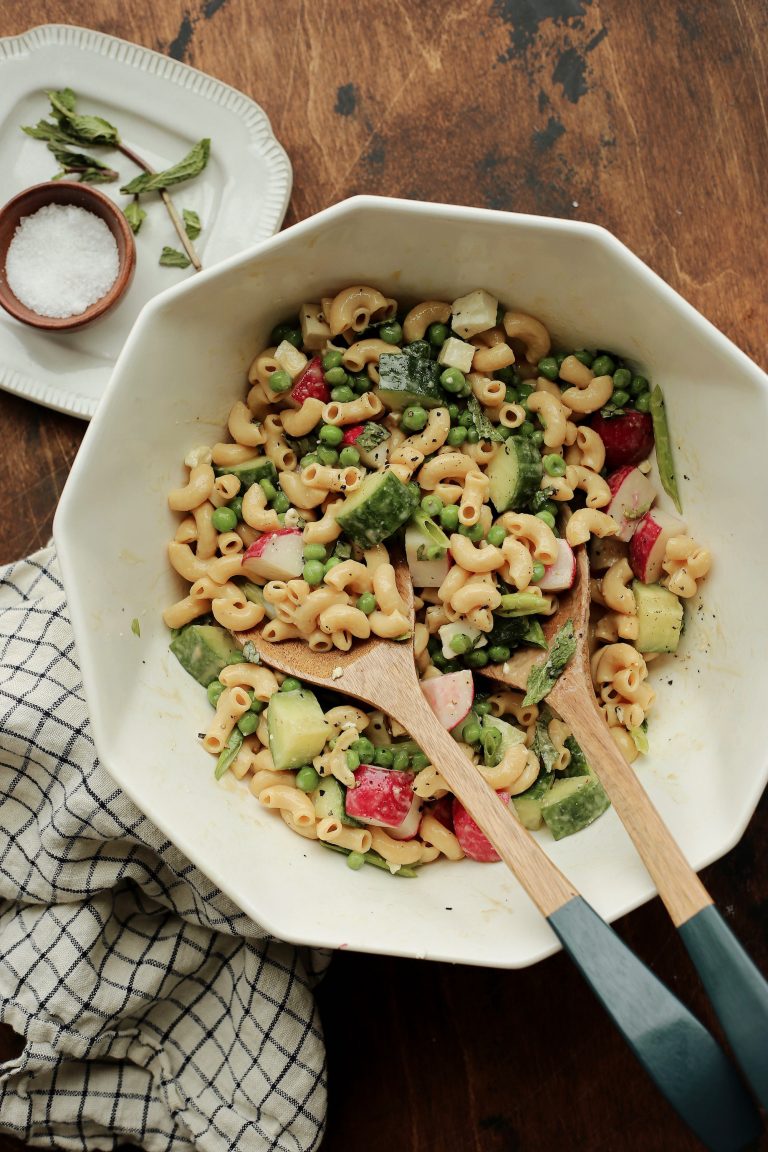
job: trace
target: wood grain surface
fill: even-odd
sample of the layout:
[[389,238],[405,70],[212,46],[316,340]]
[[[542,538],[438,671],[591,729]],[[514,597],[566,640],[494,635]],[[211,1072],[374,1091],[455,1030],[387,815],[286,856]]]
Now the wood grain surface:
[[[367,192],[591,220],[611,230],[760,365],[767,368],[764,222],[768,164],[766,93],[768,13],[764,0],[668,0],[483,0],[471,3],[274,0],[139,0],[120,5],[102,0],[30,0],[0,5],[0,36],[55,22],[90,26],[180,58],[253,96],[266,110],[293,163],[295,180],[287,225],[351,194]],[[524,971],[506,972],[339,953],[318,993],[328,1046],[330,1110],[323,1152],[561,1152],[692,1152],[699,1147],[645,1078],[562,954]],[[0,562],[19,558],[47,541],[56,504],[84,431],[84,424],[0,392]],[[738,846],[701,875],[729,922],[763,969],[768,970],[768,803],[765,797]],[[620,921],[619,933],[712,1028],[715,1024],[687,957],[658,899]],[[0,1061],[18,1050],[19,1040],[0,1028]],[[20,1152],[24,1145],[0,1135],[0,1152]]]

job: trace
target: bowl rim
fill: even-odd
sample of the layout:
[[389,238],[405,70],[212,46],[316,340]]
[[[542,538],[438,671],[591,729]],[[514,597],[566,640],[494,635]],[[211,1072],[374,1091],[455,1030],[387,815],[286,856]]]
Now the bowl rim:
[[12,290],[5,273],[6,247],[0,253],[0,306],[15,319],[41,331],[54,332],[68,332],[78,330],[90,324],[112,309],[125,294],[133,278],[137,260],[134,235],[125,215],[110,197],[98,189],[83,182],[67,180],[50,180],[29,186],[16,194],[0,208],[0,219],[17,216],[16,228],[25,215],[24,206],[30,199],[37,200],[46,192],[45,200],[27,214],[33,214],[49,204],[75,204],[90,210],[76,201],[84,199],[101,210],[94,213],[103,220],[118,243],[119,266],[116,278],[110,289],[83,312],[68,317],[50,317],[39,314],[21,302]]

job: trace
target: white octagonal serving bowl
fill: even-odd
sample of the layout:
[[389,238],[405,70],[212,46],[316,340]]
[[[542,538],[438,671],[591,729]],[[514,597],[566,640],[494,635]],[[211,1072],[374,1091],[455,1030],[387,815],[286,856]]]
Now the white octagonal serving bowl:
[[[229,406],[245,394],[247,367],[274,325],[306,301],[331,294],[348,283],[372,283],[400,301],[448,299],[483,286],[506,304],[539,316],[562,345],[608,347],[627,357],[664,389],[675,446],[686,521],[716,558],[700,604],[691,606],[681,651],[650,666],[658,697],[650,728],[651,753],[636,765],[642,781],[696,869],[725,853],[741,836],[765,784],[768,766],[763,727],[768,678],[765,576],[768,566],[768,534],[761,530],[767,494],[762,455],[768,439],[768,380],[757,367],[609,233],[592,225],[482,210],[361,196],[343,202],[161,295],[144,308],[124,348],[65,488],[54,527],[98,753],[105,767],[146,814],[246,912],[277,937],[296,942],[502,967],[526,966],[558,947],[550,929],[504,865],[438,863],[413,880],[395,879],[370,867],[352,873],[337,855],[297,837],[235,781],[213,782],[212,761],[195,738],[211,716],[206,695],[171,656],[160,612],[182,592],[166,561],[166,544],[176,527],[165,494],[182,481],[181,462],[191,447],[223,439]],[[655,889],[613,811],[560,843],[540,834],[548,853],[601,914],[611,920],[648,899]]]

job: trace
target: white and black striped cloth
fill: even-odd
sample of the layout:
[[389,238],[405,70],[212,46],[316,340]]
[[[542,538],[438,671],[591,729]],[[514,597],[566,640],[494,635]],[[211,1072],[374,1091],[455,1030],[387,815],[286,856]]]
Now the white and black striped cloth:
[[35,1145],[64,1149],[110,1149],[127,1142],[150,1150],[310,1152],[322,1139],[326,1102],[324,1045],[310,987],[326,958],[269,939],[170,844],[113,783],[95,756],[55,552],[50,548],[0,571],[0,1019],[25,1038],[23,1054],[0,1066],[0,1131]]

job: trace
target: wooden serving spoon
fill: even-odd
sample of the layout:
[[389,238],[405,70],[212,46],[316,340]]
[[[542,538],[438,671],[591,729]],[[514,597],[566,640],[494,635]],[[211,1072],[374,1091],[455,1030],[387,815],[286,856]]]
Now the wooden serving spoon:
[[[627,830],[691,956],[740,1065],[763,1107],[768,1109],[768,984],[715,908],[713,900],[683,854],[634,772],[617,748],[599,710],[592,685],[587,634],[590,606],[589,567],[585,547],[577,548],[577,576],[572,590],[560,596],[558,612],[543,625],[548,641],[568,620],[572,621],[577,642],[576,652],[548,695],[547,701],[569,727]],[[484,667],[483,675],[525,691],[531,667],[541,661],[541,651],[520,648],[505,664]]]
[[[349,652],[314,653],[301,641],[269,643],[257,630],[234,634],[238,644],[252,643],[266,665],[309,683],[362,700],[396,719],[422,748],[545,917],[655,1083],[706,1146],[716,1152],[735,1152],[757,1138],[761,1120],[733,1067],[710,1034],[630,950],[575,889],[475,769],[434,714],[420,689],[411,643],[372,638],[355,644]],[[396,563],[397,586],[412,615],[413,593],[407,565]]]

